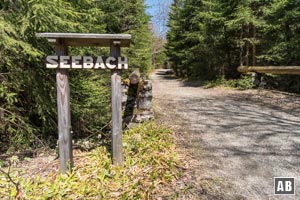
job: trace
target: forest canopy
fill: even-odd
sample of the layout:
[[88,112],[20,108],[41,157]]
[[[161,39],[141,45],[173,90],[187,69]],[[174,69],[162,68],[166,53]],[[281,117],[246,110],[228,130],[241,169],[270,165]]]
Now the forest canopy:
[[[47,55],[54,55],[54,50],[45,39],[38,38],[34,35],[39,32],[108,33],[126,33],[132,35],[132,47],[122,50],[122,55],[128,57],[131,69],[138,68],[142,71],[150,70],[151,60],[151,34],[148,28],[150,17],[145,14],[144,0],[122,0],[118,1],[108,0],[99,1],[93,0],[2,0],[0,4],[0,114],[0,151],[3,152],[30,149],[57,138],[56,90],[55,83],[55,70],[46,69],[44,60]],[[93,134],[102,134],[103,128],[110,120],[110,93],[109,72],[105,71],[81,70],[70,70],[72,125],[74,139]],[[109,50],[104,48],[72,48],[69,49],[70,55],[108,55]]]
[[[174,69],[176,74],[181,77],[201,77],[205,79],[215,79],[219,77],[226,78],[240,78],[237,67],[241,65],[247,66],[288,65],[300,65],[300,26],[299,22],[300,18],[300,1],[290,0],[230,0],[226,1],[220,0],[174,0],[169,17],[167,38],[166,53],[169,58],[170,65]],[[295,86],[299,88],[299,77],[291,77],[285,76],[284,78],[291,88]]]

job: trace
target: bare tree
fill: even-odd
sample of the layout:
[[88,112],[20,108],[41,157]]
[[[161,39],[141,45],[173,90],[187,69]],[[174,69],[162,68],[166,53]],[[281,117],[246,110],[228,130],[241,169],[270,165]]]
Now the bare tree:
[[153,30],[155,35],[162,38],[165,38],[166,34],[166,33],[168,30],[167,24],[169,11],[171,0],[167,0],[163,1],[159,0],[155,0],[153,4],[149,5],[151,9],[152,12],[149,14],[153,16],[152,17]]

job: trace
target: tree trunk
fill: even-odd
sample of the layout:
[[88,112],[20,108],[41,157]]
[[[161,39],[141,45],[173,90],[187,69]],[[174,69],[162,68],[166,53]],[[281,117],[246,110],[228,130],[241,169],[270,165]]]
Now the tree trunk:
[[252,57],[252,66],[256,66],[256,28],[254,24],[253,27],[253,42]]
[[285,30],[286,40],[289,41],[290,41],[290,40],[292,36],[292,32],[290,26],[288,22],[285,22],[284,26],[285,24]]
[[243,25],[241,26],[240,39],[240,66],[243,66],[243,45],[242,41],[243,37]]
[[249,66],[249,56],[250,52],[249,54],[250,50],[250,45],[249,41],[248,41],[250,37],[250,26],[248,23],[247,28],[247,39],[248,39],[246,42],[246,53],[245,57],[246,61],[246,66]]

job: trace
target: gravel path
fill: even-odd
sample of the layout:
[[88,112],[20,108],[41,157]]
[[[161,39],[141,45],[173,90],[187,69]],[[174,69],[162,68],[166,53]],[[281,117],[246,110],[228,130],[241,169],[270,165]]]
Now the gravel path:
[[[157,70],[151,76],[153,83],[154,109],[166,123],[178,127],[182,134],[180,146],[190,152],[196,162],[193,166],[194,176],[190,181],[195,183],[196,190],[193,195],[193,199],[300,199],[300,98],[264,91],[259,93],[255,90],[239,91],[223,88],[206,89],[202,87],[193,87],[183,82],[165,74],[165,70]],[[275,177],[296,177],[296,196],[275,196],[273,186]],[[203,192],[205,186],[207,191]]]

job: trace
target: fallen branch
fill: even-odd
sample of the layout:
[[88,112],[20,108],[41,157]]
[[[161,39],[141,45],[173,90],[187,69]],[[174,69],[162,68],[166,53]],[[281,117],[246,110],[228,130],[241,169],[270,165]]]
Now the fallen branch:
[[20,184],[19,182],[15,182],[11,176],[10,175],[10,167],[9,165],[8,172],[6,172],[0,168],[0,172],[5,175],[5,176],[8,180],[10,182],[15,186],[17,192],[16,193],[15,198],[17,199],[21,199],[22,193],[21,189]]

